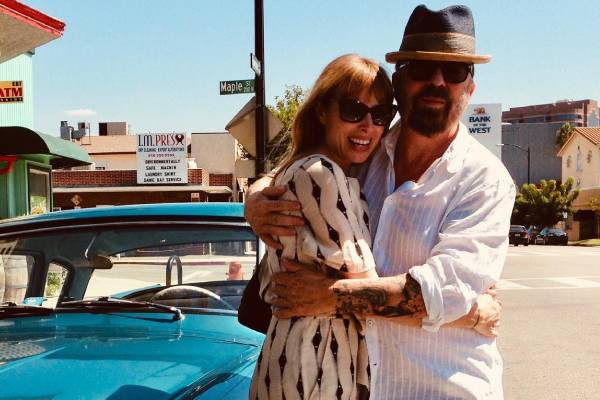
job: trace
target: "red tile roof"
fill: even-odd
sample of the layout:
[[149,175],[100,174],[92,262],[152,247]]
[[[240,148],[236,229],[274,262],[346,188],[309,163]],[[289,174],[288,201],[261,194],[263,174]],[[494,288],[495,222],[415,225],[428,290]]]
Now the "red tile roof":
[[575,130],[596,145],[600,145],[600,127],[577,127]]

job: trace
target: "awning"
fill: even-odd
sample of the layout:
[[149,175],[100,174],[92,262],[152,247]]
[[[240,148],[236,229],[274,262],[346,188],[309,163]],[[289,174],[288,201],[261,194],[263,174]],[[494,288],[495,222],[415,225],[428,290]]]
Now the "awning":
[[52,168],[62,168],[88,165],[93,162],[89,155],[77,145],[69,141],[35,131],[24,127],[14,126],[8,127],[0,127],[0,155],[30,155],[39,154],[52,156],[51,161]]
[[65,26],[64,22],[43,13],[14,0],[0,0],[0,38],[0,62],[6,61],[19,55],[43,45],[59,37],[63,34]]

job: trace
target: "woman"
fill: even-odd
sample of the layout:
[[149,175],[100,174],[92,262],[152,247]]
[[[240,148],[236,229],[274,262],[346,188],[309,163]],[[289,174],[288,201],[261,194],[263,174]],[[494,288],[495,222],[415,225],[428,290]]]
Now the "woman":
[[[271,274],[280,270],[280,260],[284,258],[295,259],[306,264],[313,264],[325,274],[346,278],[376,277],[371,245],[366,202],[362,201],[358,181],[347,176],[350,166],[365,162],[379,143],[395,114],[391,81],[385,72],[375,61],[351,54],[339,57],[325,67],[297,114],[292,131],[293,148],[287,160],[279,167],[274,181],[274,185],[287,185],[288,190],[283,199],[299,201],[303,211],[296,213],[305,219],[304,227],[297,228],[295,237],[279,236],[282,249],[268,248],[268,267],[261,270],[261,294],[266,301],[270,300],[269,286]],[[254,375],[250,395],[250,399],[368,399],[370,375],[367,350],[361,323],[352,315],[324,315],[317,317],[306,317],[287,319],[272,318]]]

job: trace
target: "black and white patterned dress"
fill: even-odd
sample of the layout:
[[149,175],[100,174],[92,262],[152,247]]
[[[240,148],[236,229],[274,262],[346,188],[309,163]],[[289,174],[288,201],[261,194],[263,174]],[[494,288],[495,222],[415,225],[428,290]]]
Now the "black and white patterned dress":
[[[352,316],[339,315],[285,319],[272,318],[255,371],[250,392],[250,400],[346,399],[350,400],[368,397],[370,376],[367,350],[361,323]],[[347,177],[339,166],[323,155],[314,155],[297,160],[275,179],[275,185],[287,185],[289,190],[283,199],[299,201],[302,205],[302,213],[294,213],[305,218],[305,225],[297,230],[295,237],[279,237],[283,250],[267,249],[268,267],[261,270],[261,295],[269,302],[271,273],[280,271],[280,258],[295,259],[303,263],[310,264],[330,275],[342,271],[353,273],[363,272],[375,268],[372,252],[366,203],[361,197],[359,184],[356,179]]]

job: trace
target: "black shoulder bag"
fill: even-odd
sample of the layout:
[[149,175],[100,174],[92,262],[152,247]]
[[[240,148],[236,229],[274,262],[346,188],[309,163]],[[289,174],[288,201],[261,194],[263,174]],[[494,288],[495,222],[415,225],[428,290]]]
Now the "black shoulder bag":
[[265,254],[260,262],[257,266],[243,293],[238,311],[238,321],[243,325],[254,330],[262,333],[266,333],[269,326],[272,313],[271,306],[262,299],[259,294],[260,290],[259,272],[261,268],[267,268],[267,254]]

